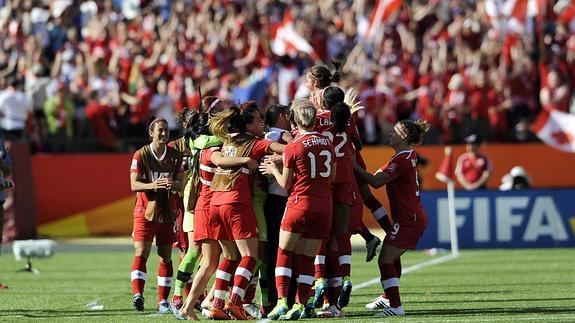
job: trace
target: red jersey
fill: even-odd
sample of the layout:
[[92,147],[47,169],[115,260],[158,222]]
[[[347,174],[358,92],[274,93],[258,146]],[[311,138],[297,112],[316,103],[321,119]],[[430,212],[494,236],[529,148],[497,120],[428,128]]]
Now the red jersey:
[[414,150],[407,150],[398,153],[385,165],[378,170],[390,176],[393,179],[386,186],[393,221],[398,223],[403,226],[410,226],[427,227],[428,220],[419,196],[419,186],[416,167],[417,165],[417,156]]
[[359,140],[359,133],[354,118],[350,118],[350,122],[345,131],[338,133],[333,129],[333,124],[331,120],[331,111],[322,111],[317,116],[316,122],[314,130],[319,132],[324,136],[328,137],[334,147],[337,165],[336,177],[333,183],[348,183],[352,181],[354,174],[353,175],[352,154],[354,154],[353,140]]
[[199,174],[200,188],[196,205],[195,209],[198,210],[202,209],[209,210],[212,197],[213,193],[210,188],[212,180],[214,176],[217,166],[212,163],[211,160],[212,153],[216,151],[220,151],[220,147],[213,147],[211,148],[204,149],[200,152],[199,163]]
[[327,137],[321,135],[316,132],[307,132],[297,136],[294,140],[286,145],[283,155],[283,164],[285,168],[293,169],[295,179],[291,188],[287,204],[289,207],[301,210],[312,210],[315,212],[321,212],[328,207],[331,211],[332,205],[331,198],[331,183],[330,178],[333,165],[335,161],[335,152],[333,146]]
[[[237,203],[252,206],[252,193],[253,189],[251,186],[252,180],[250,180],[251,175],[249,169],[242,167],[239,177],[229,191],[214,191],[212,196],[211,205],[223,205]],[[260,139],[255,142],[250,151],[248,156],[252,159],[259,160],[267,153],[272,142],[267,140]],[[225,146],[221,148],[224,155],[231,157],[237,157],[231,154],[237,152],[234,146]]]
[[463,176],[468,182],[473,183],[477,182],[480,178],[484,171],[492,171],[492,167],[490,159],[484,154],[478,153],[474,156],[472,153],[467,152],[458,157],[455,170],[455,174],[459,174]]

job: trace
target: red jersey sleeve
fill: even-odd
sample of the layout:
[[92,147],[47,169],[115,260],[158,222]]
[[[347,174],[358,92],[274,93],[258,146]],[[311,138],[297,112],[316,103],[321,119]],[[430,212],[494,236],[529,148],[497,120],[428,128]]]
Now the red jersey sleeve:
[[386,165],[380,168],[379,171],[386,173],[388,175],[394,180],[401,176],[405,164],[406,163],[402,162],[401,158],[393,158],[393,159],[389,161]]
[[130,173],[141,173],[141,156],[139,151],[136,151],[133,156],[132,163],[131,161]]
[[290,143],[285,147],[283,155],[283,166],[286,168],[294,169],[296,167],[294,149],[294,145]]
[[269,150],[269,148],[272,143],[272,141],[271,141],[263,139],[257,141],[252,148],[251,152],[250,153],[250,158],[257,160],[260,160]]

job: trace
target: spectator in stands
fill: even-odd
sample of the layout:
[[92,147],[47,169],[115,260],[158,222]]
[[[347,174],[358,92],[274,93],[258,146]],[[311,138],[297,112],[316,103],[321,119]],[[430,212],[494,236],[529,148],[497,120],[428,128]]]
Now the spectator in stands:
[[0,92],[0,134],[4,136],[5,139],[11,140],[24,138],[26,122],[32,116],[33,106],[31,99],[21,90],[21,82],[18,78],[13,78],[9,81],[9,85],[7,88]]
[[463,188],[469,191],[487,188],[486,184],[492,173],[492,166],[490,158],[486,155],[478,151],[481,141],[477,134],[473,134],[465,138],[466,146],[466,152],[458,157],[455,170],[456,179]]
[[[110,107],[120,122],[119,131],[125,137],[134,133],[133,123],[126,121],[145,114],[144,104],[133,104],[138,96],[138,79],[145,78],[150,99],[156,94],[158,80],[164,79],[178,111],[187,106],[198,106],[200,84],[203,95],[216,95],[224,100],[234,100],[235,89],[249,85],[263,68],[273,67],[275,79],[260,90],[267,104],[288,102],[299,95],[306,96],[304,71],[311,65],[335,57],[346,62],[341,71],[340,87],[355,87],[366,109],[361,113],[358,124],[366,143],[378,144],[382,134],[400,118],[426,118],[438,133],[430,135],[424,144],[462,143],[465,135],[473,131],[487,140],[529,142],[533,136],[526,136],[524,124],[532,121],[541,107],[566,111],[573,93],[572,83],[575,63],[575,23],[560,12],[561,8],[538,7],[535,32],[530,28],[511,29],[508,25],[512,17],[487,1],[410,1],[385,15],[385,21],[378,25],[371,20],[382,1],[301,1],[289,4],[285,1],[195,1],[190,4],[186,0],[163,1],[85,1],[75,7],[64,1],[11,1],[0,1],[0,90],[7,87],[6,80],[23,78],[26,91],[38,112],[43,107],[46,99],[54,95],[56,82],[63,79],[69,85],[77,111],[76,121],[81,121],[88,94],[97,91],[100,104]],[[285,53],[274,51],[282,45],[277,33],[287,17],[293,22],[293,30],[311,45],[305,50],[283,42]],[[33,136],[44,136],[44,117],[38,113]],[[119,93],[125,93],[133,98],[128,104],[122,104]],[[82,122],[74,134],[84,136]],[[521,13],[518,1],[510,12]],[[529,26],[528,21],[519,21],[518,26]],[[485,127],[487,116],[492,127]],[[32,138],[40,143],[46,138]],[[494,133],[482,133],[487,128]]]
[[48,132],[53,152],[59,152],[70,151],[73,135],[73,119],[75,111],[75,105],[69,98],[69,93],[67,85],[63,82],[59,82],[57,85],[57,90],[56,94],[45,102],[44,108],[44,112],[48,128]]

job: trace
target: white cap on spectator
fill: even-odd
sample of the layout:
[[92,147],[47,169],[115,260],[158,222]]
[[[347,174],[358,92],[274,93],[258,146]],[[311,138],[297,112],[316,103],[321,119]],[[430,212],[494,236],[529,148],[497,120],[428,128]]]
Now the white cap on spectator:
[[66,8],[72,5],[72,1],[70,0],[57,0],[52,3],[51,8],[51,12],[52,16],[56,18],[61,16],[63,12],[64,12]]
[[133,19],[140,14],[140,1],[138,0],[124,0],[122,4],[122,13],[125,18],[129,20]]
[[89,1],[82,3],[80,6],[80,10],[83,14],[91,16],[97,14],[98,10],[97,4],[93,1]]
[[31,11],[30,16],[31,22],[34,23],[44,23],[48,21],[50,14],[50,12],[39,7],[34,7]]
[[450,90],[454,90],[460,87],[463,83],[463,78],[460,74],[456,73],[451,78],[448,84],[448,87]]

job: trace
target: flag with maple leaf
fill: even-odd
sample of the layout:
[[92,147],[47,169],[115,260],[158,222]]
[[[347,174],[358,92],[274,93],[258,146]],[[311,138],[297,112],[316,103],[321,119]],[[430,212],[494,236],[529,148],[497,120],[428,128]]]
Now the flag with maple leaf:
[[537,135],[537,137],[547,144],[555,148],[566,152],[575,153],[575,115],[555,110],[551,111],[542,110],[531,126],[532,131]]

